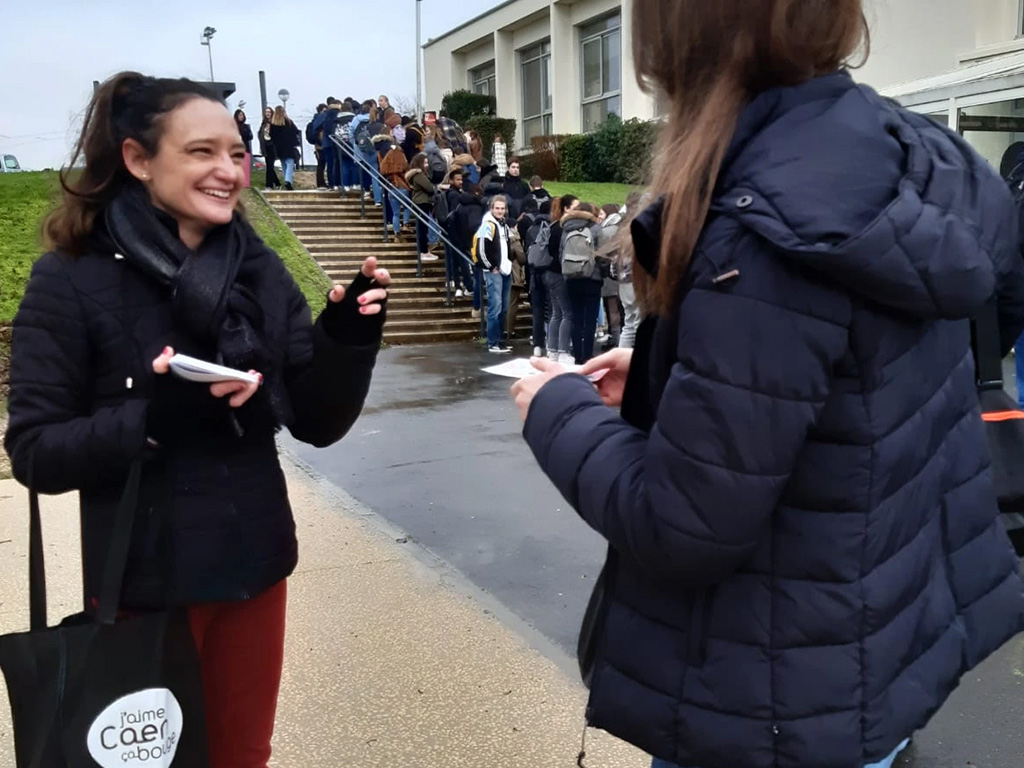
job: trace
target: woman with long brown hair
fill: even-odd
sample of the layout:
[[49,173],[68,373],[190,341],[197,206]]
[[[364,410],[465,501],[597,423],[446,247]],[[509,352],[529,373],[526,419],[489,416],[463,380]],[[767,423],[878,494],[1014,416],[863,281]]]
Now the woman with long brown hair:
[[579,647],[580,668],[591,689],[586,720],[654,754],[656,764],[710,768],[886,768],[968,672],[1024,627],[1024,587],[997,506],[971,351],[969,319],[996,299],[1004,353],[1024,326],[1024,280],[1012,201],[999,175],[958,136],[856,84],[843,68],[864,58],[867,35],[860,0],[750,0],[634,0],[633,53],[640,84],[664,94],[670,107],[650,185],[657,202],[632,220],[633,281],[645,315],[633,350],[609,352],[570,375],[548,360],[534,363],[543,372],[513,385],[528,442],[540,465],[582,518],[609,541],[608,560],[587,611]]
[[[348,289],[335,285],[317,322],[278,255],[261,242],[239,207],[245,148],[229,113],[205,84],[124,72],[103,83],[94,94],[70,165],[61,175],[64,196],[43,227],[51,250],[36,262],[14,322],[6,446],[16,479],[41,493],[80,492],[85,607],[93,612],[120,500],[135,514],[118,607],[132,614],[175,608],[185,611],[200,658],[212,768],[267,768],[282,669],[287,581],[298,560],[295,526],[274,437],[285,426],[301,441],[325,447],[343,437],[361,412],[380,343],[389,276],[371,257]],[[250,378],[201,383],[176,376],[175,351],[248,373]]]

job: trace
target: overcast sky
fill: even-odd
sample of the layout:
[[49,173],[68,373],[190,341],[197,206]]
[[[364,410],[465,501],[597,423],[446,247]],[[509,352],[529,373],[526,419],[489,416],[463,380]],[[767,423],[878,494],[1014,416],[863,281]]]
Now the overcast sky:
[[[327,96],[367,98],[382,94],[415,105],[415,0],[170,0],[13,0],[1,3],[3,39],[0,49],[0,152],[15,154],[25,169],[56,167],[67,160],[78,119],[91,94],[93,80],[102,80],[119,70],[132,69],[148,74],[209,80],[207,49],[199,44],[202,31],[207,24],[217,30],[211,49],[216,80],[235,82],[238,90],[228,101],[233,110],[242,99],[250,122],[258,119],[260,100],[258,70],[266,71],[268,98],[274,103],[281,87],[290,90],[289,112],[302,128],[315,106]],[[500,0],[422,0],[422,39],[434,37],[498,4]]]

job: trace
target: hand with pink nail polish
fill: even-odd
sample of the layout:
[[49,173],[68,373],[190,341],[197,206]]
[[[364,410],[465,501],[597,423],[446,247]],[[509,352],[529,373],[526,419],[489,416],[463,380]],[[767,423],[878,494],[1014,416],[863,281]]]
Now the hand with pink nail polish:
[[375,257],[369,257],[364,261],[361,271],[347,288],[336,284],[328,295],[328,303],[321,317],[321,322],[327,334],[338,343],[355,346],[361,346],[379,343],[385,319],[388,293],[386,288],[392,283],[387,269],[379,268]]

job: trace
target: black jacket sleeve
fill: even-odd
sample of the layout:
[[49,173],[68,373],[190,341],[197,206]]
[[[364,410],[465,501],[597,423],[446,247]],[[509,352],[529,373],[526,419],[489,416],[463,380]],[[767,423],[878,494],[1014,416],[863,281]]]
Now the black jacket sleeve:
[[[311,311],[304,297],[282,265],[280,279],[291,282],[291,296],[289,310],[289,344],[286,383],[295,418],[288,428],[295,438],[318,447],[325,447],[338,441],[349,431],[361,412],[367,395],[382,335],[383,315],[374,316],[348,315],[349,306],[329,304],[314,325],[311,319]],[[345,301],[356,297],[350,290]],[[340,312],[344,317],[331,316]]]
[[496,230],[490,239],[483,241],[482,246],[478,248],[478,257],[482,266],[485,271],[490,271],[500,267],[501,262],[500,239],[500,234]]
[[91,408],[91,360],[85,310],[61,257],[51,253],[37,260],[14,322],[10,376],[9,425],[4,441],[16,479],[42,493],[58,493],[101,485],[122,476],[134,460],[145,453],[147,400],[130,398],[121,404]]

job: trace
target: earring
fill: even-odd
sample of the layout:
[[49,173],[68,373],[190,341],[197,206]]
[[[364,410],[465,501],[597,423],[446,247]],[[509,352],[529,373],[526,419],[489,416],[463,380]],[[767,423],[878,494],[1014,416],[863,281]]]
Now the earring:
[[142,177],[143,180],[149,180],[149,175],[147,174],[143,174]]

